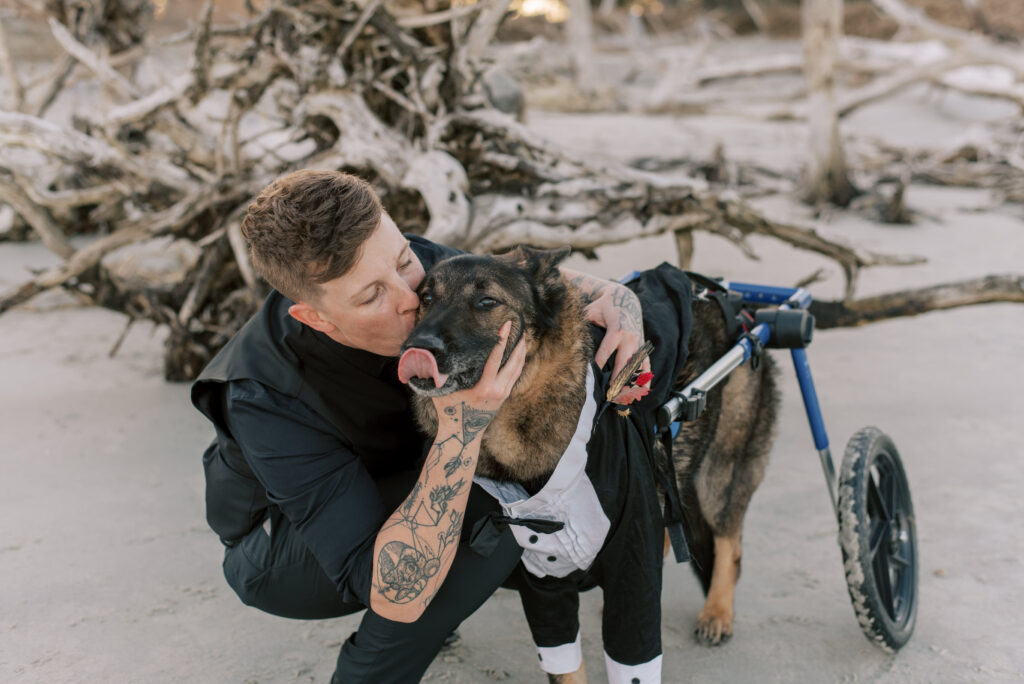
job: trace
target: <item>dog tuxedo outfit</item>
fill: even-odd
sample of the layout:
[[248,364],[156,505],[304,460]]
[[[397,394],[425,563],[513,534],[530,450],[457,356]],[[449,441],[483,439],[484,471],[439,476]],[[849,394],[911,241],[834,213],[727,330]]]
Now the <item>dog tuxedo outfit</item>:
[[[623,416],[605,398],[609,375],[592,363],[587,376],[587,397],[569,446],[543,488],[531,496],[521,485],[478,477],[474,479],[500,503],[504,513],[491,522],[497,527],[509,526],[524,552],[516,581],[543,671],[553,675],[575,672],[583,662],[578,613],[580,591],[600,586],[603,591],[602,635],[609,683],[649,684],[661,681],[661,604],[664,528],[653,456],[655,410],[665,399],[685,360],[690,322],[690,282],[682,272],[665,264],[627,284],[639,295],[644,313],[646,337],[656,344],[651,359],[655,377],[650,395]],[[480,522],[473,533],[485,537]],[[591,328],[595,336],[604,332]]]

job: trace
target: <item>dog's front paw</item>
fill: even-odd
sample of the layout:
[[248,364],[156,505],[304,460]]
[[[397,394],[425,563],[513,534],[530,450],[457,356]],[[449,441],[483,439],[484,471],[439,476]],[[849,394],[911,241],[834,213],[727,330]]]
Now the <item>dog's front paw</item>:
[[701,644],[707,646],[717,646],[728,640],[732,635],[732,616],[731,611],[714,611],[705,606],[698,617],[695,633],[696,640]]

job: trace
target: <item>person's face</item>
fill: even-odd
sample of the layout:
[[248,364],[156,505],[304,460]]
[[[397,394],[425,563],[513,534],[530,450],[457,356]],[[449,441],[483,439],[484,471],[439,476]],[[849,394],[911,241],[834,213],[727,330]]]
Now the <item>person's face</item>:
[[363,245],[361,254],[354,267],[345,275],[322,284],[315,301],[297,302],[288,312],[298,320],[326,334],[339,343],[384,356],[397,356],[404,341],[413,328],[419,301],[415,290],[425,276],[422,265],[391,218],[384,214],[379,225]]

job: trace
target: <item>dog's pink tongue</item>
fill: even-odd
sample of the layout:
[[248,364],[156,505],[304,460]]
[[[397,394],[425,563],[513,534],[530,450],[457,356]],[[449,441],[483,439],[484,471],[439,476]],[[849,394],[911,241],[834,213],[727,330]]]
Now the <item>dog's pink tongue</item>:
[[400,358],[398,366],[398,375],[401,382],[407,384],[412,377],[432,378],[437,388],[442,387],[448,379],[449,375],[440,373],[435,359],[432,353],[422,348],[409,348]]

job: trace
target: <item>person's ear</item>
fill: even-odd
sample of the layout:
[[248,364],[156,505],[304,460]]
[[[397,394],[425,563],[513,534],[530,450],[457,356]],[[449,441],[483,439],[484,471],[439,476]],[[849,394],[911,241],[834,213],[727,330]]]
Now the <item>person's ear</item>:
[[318,310],[307,303],[303,302],[298,302],[289,307],[288,312],[293,318],[317,331],[324,333],[330,333],[336,331],[336,326],[321,316]]

